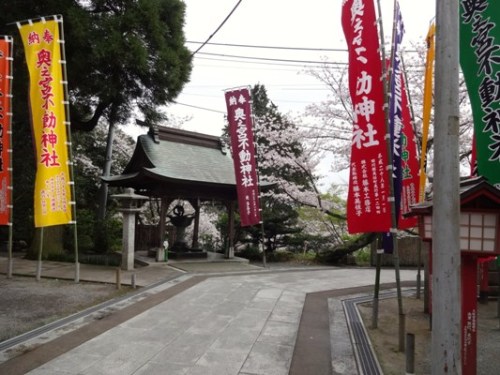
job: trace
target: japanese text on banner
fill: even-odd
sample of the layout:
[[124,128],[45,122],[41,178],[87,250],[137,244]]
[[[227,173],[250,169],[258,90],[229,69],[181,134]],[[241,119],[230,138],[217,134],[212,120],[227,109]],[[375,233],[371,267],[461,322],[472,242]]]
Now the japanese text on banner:
[[342,11],[342,24],[348,46],[349,62],[349,89],[353,106],[354,118],[352,143],[351,148],[351,163],[347,207],[348,229],[350,233],[368,232],[372,231],[381,232],[389,231],[391,225],[391,212],[388,200],[389,188],[389,177],[386,170],[388,161],[385,138],[385,121],[383,88],[381,79],[382,75],[382,66],[379,54],[379,44],[373,2],[368,0],[344,0]]
[[253,139],[251,104],[250,91],[246,88],[226,92],[225,96],[228,114],[229,128],[235,173],[241,224],[243,226],[248,226],[260,223],[260,215],[259,192],[255,156],[255,151]]
[[493,184],[500,185],[500,1],[470,1],[460,0],[460,61],[468,91],[474,119],[474,131],[476,142],[476,154],[478,174],[485,177]]
[[10,190],[11,180],[9,168],[10,160],[10,156],[9,152],[10,146],[10,138],[9,136],[11,120],[10,97],[11,86],[9,81],[11,80],[11,49],[12,39],[8,37],[0,37],[0,225],[8,225],[10,221],[10,216],[11,194]]
[[30,97],[32,113],[32,122],[35,145],[37,167],[34,198],[35,206],[35,226],[40,227],[70,223],[72,219],[70,181],[68,163],[68,149],[62,68],[61,63],[61,46],[59,32],[58,20],[43,20],[18,26],[23,41],[30,78]]

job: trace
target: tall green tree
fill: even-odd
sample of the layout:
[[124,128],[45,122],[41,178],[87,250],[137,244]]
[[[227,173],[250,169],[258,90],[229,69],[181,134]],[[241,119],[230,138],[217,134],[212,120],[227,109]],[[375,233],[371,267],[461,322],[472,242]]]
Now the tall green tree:
[[[113,200],[109,203],[107,219],[97,225],[95,218],[95,214],[98,204],[99,185],[101,172],[107,141],[105,124],[101,122],[92,132],[77,132],[73,134],[74,163],[77,207],[78,239],[79,248],[83,252],[93,252],[102,253],[119,250],[116,245],[122,242],[122,232],[120,223],[121,215],[117,214],[117,202]],[[117,127],[113,142],[114,154],[114,161],[110,173],[117,174],[121,173],[127,164],[134,149],[135,143],[133,139]],[[71,240],[72,236],[67,236],[67,240]]]
[[[108,124],[108,133],[112,135],[116,125],[125,123],[133,113],[140,112],[147,122],[159,122],[164,116],[160,109],[161,105],[171,102],[180,92],[184,84],[188,81],[191,70],[191,54],[184,44],[185,40],[183,29],[186,4],[178,0],[13,0],[0,2],[0,33],[14,36],[15,53],[14,72],[13,128],[14,186],[14,227],[16,236],[29,241],[32,236],[34,163],[26,163],[26,157],[33,154],[32,148],[28,102],[28,75],[20,40],[14,22],[44,16],[62,14],[64,21],[66,54],[72,127],[73,131],[92,131],[102,119]],[[103,170],[108,172],[111,161],[111,148],[113,137],[108,135],[108,145]]]

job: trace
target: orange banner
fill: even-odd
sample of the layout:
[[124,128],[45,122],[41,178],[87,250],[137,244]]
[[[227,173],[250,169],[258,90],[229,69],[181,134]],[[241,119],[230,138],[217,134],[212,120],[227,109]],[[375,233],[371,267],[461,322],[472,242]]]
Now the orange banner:
[[423,120],[422,123],[422,146],[420,160],[420,185],[419,202],[423,202],[425,199],[425,189],[427,176],[426,173],[427,151],[427,146],[432,106],[433,86],[433,75],[435,46],[435,25],[433,22],[429,29],[426,40],[427,40],[427,49],[426,64],[424,86]]
[[12,74],[11,70],[12,66],[12,38],[7,36],[0,36],[0,225],[7,225],[10,223],[11,199],[11,186],[10,163],[10,139],[11,117],[11,86]]
[[63,84],[63,70],[61,64],[61,49],[63,45],[60,40],[59,25],[63,18],[51,17],[32,22],[18,24],[24,47],[28,69],[30,74],[30,98],[37,167],[34,198],[35,218],[35,226],[40,227],[70,223],[72,219],[70,177],[68,162],[67,122],[65,108],[65,92]]

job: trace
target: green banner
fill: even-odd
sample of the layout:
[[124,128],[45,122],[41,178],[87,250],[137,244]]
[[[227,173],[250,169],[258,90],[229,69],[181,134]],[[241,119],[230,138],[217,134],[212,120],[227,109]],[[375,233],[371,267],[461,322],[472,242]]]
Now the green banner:
[[485,177],[492,184],[500,184],[500,0],[460,0],[460,61],[471,103],[473,115],[477,154],[478,174]]

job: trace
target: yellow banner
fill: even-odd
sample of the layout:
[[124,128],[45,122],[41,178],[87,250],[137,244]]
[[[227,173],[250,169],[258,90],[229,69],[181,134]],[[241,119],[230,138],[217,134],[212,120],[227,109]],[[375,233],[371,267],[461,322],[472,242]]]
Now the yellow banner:
[[431,114],[433,90],[433,74],[435,45],[435,25],[433,22],[429,29],[426,40],[427,40],[427,48],[426,65],[424,87],[423,114],[422,133],[422,147],[420,161],[420,187],[419,202],[424,201],[425,195],[425,186],[427,177],[426,174],[426,162],[427,146]]
[[56,19],[52,18],[24,24],[18,24],[24,47],[27,64],[30,76],[30,99],[33,131],[36,153],[37,170],[36,175],[34,199],[35,227],[41,227],[71,223],[72,219],[70,179],[68,163],[67,122],[64,103],[65,99],[61,61],[61,47],[58,22],[62,22],[62,18]]

